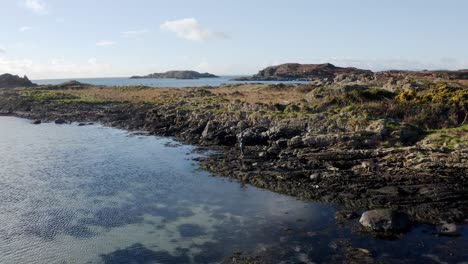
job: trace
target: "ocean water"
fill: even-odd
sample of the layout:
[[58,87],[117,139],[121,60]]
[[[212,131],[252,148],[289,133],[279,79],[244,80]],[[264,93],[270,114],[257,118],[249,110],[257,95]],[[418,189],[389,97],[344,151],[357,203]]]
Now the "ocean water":
[[96,85],[115,86],[136,86],[140,85],[152,87],[189,87],[212,86],[219,86],[225,84],[254,83],[260,83],[279,84],[277,83],[294,84],[306,83],[308,82],[300,81],[276,82],[275,81],[261,82],[232,81],[233,78],[240,77],[238,76],[223,76],[218,78],[206,78],[185,80],[171,79],[131,79],[122,77],[118,78],[94,78],[62,79],[33,80],[33,82],[40,85],[53,84],[60,84],[72,80],[76,80],[80,82]]
[[335,206],[305,201],[244,185],[211,175],[201,170],[194,160],[193,146],[181,145],[171,139],[140,135],[98,125],[84,126],[51,124],[31,125],[29,120],[0,116],[0,263],[214,263],[219,263],[240,250],[271,256],[271,262],[298,263],[337,263],[344,257],[350,258],[350,248],[364,248],[380,263],[457,263],[468,259],[466,230],[462,228],[460,237],[438,237],[433,234],[434,227],[420,225],[399,240],[385,240],[372,237],[359,231],[357,220],[339,224],[334,220]]

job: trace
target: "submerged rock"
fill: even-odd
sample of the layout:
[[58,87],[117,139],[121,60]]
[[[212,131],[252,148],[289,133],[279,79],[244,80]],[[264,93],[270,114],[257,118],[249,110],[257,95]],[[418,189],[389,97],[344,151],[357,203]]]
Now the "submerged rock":
[[404,231],[409,226],[410,222],[408,217],[405,213],[399,212],[394,211],[390,209],[378,209],[364,212],[361,217],[359,221],[361,225],[374,231],[379,232],[393,232]]
[[335,219],[339,221],[349,220],[357,218],[358,216],[356,212],[347,210],[343,210],[345,211],[339,211],[335,213]]

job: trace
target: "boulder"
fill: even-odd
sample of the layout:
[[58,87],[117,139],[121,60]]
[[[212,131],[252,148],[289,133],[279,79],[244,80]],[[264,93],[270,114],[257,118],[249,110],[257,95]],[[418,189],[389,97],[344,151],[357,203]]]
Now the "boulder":
[[378,121],[374,121],[371,123],[369,125],[365,130],[368,131],[373,132],[377,134],[383,139],[387,135],[388,131],[384,120],[376,120]]
[[287,141],[287,146],[290,148],[299,148],[304,146],[303,140],[301,136],[295,136]]
[[55,124],[64,124],[67,122],[63,119],[57,119],[56,121],[55,119]]
[[409,227],[410,223],[409,218],[405,213],[399,212],[394,211],[390,209],[378,209],[364,212],[361,217],[359,221],[361,225],[376,232],[394,232],[403,231]]
[[254,146],[255,145],[266,145],[268,140],[268,139],[262,132],[266,129],[260,128],[248,128],[243,131],[237,135],[238,140],[243,142],[246,145]]
[[201,136],[203,139],[213,137],[213,133],[215,132],[219,125],[219,123],[214,121],[209,121],[206,125],[203,131]]
[[438,233],[439,235],[450,236],[458,236],[457,228],[456,224],[452,223],[443,222],[442,225],[437,228]]
[[403,144],[410,145],[415,143],[421,139],[423,135],[423,131],[420,129],[414,126],[406,124],[407,125],[402,126],[400,130],[394,132],[398,132],[398,136],[400,140]]

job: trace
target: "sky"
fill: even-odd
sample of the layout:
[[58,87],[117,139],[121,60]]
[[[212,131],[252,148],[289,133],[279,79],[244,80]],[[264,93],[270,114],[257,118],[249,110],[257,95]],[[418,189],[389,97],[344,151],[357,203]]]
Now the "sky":
[[320,63],[329,62],[339,66],[351,66],[373,70],[402,69],[457,69],[468,68],[468,0],[287,0],[199,0],[195,1],[165,0],[0,0],[0,74],[7,72],[20,75],[26,75],[32,79],[63,78],[107,77],[140,75],[171,70],[194,70],[221,75],[236,75],[253,74],[264,67],[288,62],[309,63]]

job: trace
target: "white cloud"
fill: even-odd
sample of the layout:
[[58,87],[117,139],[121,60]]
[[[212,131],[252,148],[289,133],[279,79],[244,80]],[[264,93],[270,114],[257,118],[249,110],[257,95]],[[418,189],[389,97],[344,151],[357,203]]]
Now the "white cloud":
[[34,61],[30,59],[10,59],[0,56],[0,72],[16,74],[21,76],[26,75],[32,79],[59,78],[71,78],[94,77],[100,77],[111,76],[114,74],[112,66],[106,63],[101,63],[95,58],[90,58],[86,61],[78,62],[71,62],[67,61],[63,58],[53,58],[46,62],[40,61]]
[[29,9],[35,13],[40,14],[46,14],[47,12],[47,6],[44,1],[40,0],[24,0],[23,4],[24,4],[25,7]]
[[219,33],[214,32],[202,27],[199,23],[195,18],[185,18],[183,19],[171,21],[167,21],[160,25],[160,29],[164,31],[175,33],[178,37],[193,41],[204,41],[212,39],[228,38],[224,33],[217,32]]
[[95,44],[96,46],[100,47],[111,46],[116,44],[116,43],[112,41],[102,40],[104,41],[100,41]]
[[121,32],[121,35],[124,37],[137,37],[143,35],[144,35],[150,32],[150,30],[144,29],[140,30],[136,30],[126,31]]
[[0,48],[0,55],[3,54],[7,53],[6,52],[4,49]]
[[20,32],[24,32],[32,29],[32,27],[27,26],[23,26],[19,28],[19,30]]

